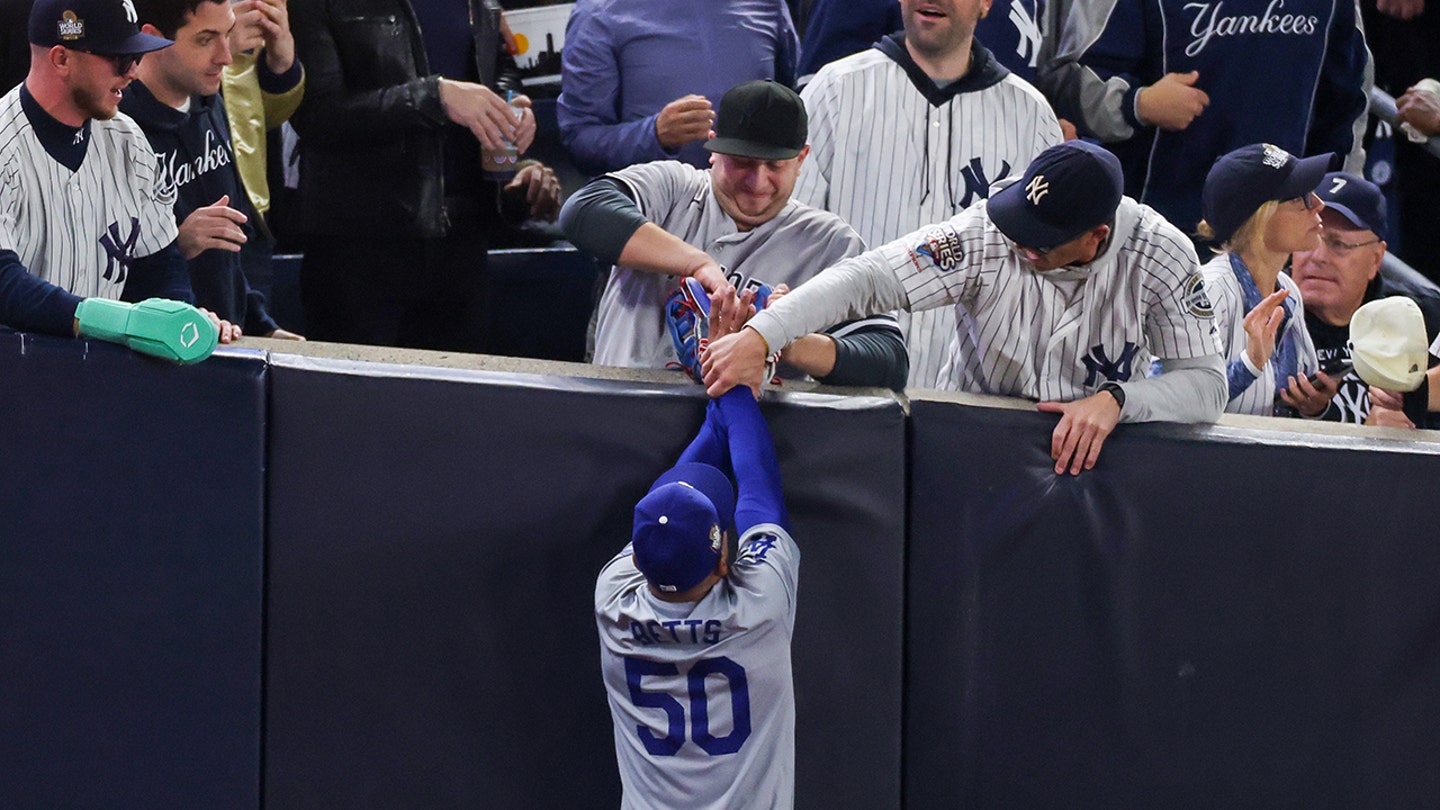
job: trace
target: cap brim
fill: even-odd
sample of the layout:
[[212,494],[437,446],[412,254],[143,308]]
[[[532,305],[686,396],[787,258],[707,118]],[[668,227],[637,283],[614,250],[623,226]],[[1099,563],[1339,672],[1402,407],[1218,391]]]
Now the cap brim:
[[112,56],[147,53],[166,48],[173,44],[172,40],[143,33],[137,33],[113,45],[107,46],[102,49],[93,47],[89,50],[97,55]]
[[694,488],[706,497],[711,503],[724,528],[730,530],[734,526],[735,492],[729,478],[723,471],[711,465],[700,462],[686,462],[674,466],[658,477],[652,485],[650,491],[669,483],[682,482]]
[[1061,229],[1044,222],[1031,214],[1027,206],[1022,183],[1017,181],[988,197],[986,208],[989,218],[1004,235],[1018,245],[1038,250],[1047,251],[1067,242],[1084,233],[1086,229],[1073,233]]
[[1326,208],[1335,211],[1345,218],[1352,225],[1357,228],[1378,233],[1377,229],[1366,223],[1352,211],[1349,207],[1337,202],[1322,199]]
[[1332,152],[1320,155],[1297,159],[1295,165],[1289,175],[1277,190],[1275,200],[1287,200],[1305,196],[1319,188],[1325,175],[1329,173],[1331,164],[1335,157]]
[[707,150],[717,153],[766,160],[787,160],[797,157],[803,147],[795,148],[765,144],[729,137],[717,137],[709,140],[704,145]]

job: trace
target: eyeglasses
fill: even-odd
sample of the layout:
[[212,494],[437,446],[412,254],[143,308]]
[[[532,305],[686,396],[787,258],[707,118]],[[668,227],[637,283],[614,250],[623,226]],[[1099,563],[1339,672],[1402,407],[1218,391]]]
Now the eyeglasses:
[[1338,256],[1343,256],[1358,248],[1378,243],[1384,240],[1379,238],[1357,243],[1351,243],[1345,242],[1334,236],[1324,236],[1322,241],[1329,251]]
[[140,62],[144,54],[140,53],[112,55],[100,54],[82,50],[82,52],[104,59],[110,63],[118,76],[125,76],[136,65]]
[[1302,204],[1306,210],[1313,210],[1314,206],[1311,201],[1320,202],[1318,197],[1314,192],[1310,192],[1302,196],[1283,201],[1285,205],[1298,202]]

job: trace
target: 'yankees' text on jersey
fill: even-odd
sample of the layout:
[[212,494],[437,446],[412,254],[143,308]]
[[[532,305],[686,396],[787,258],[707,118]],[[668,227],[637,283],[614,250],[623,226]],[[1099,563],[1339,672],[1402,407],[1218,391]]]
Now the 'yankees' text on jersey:
[[697,602],[670,603],[654,597],[636,566],[629,546],[606,565],[596,581],[595,606],[601,645],[602,672],[612,713],[617,760],[627,789],[621,807],[683,807],[687,808],[788,807],[793,804],[795,710],[790,649],[794,626],[800,553],[792,538],[779,525],[761,524],[744,533],[730,574]]
[[[644,216],[667,232],[704,251],[725,269],[729,281],[740,291],[785,283],[793,288],[839,260],[862,252],[865,246],[857,234],[838,217],[791,200],[773,219],[749,231],[740,231],[715,198],[709,173],[672,160],[635,165],[608,175],[626,185]],[[594,362],[605,365],[662,369],[676,360],[673,345],[665,329],[663,302],[678,282],[675,278],[616,266],[601,297],[598,313]]]
[[[1041,151],[1062,141],[1060,128],[1048,103],[1033,86],[1002,68],[986,48],[976,42],[967,76],[940,90],[912,60],[899,35],[883,39],[876,47],[824,66],[802,92],[810,118],[811,155],[802,168],[794,195],[802,202],[841,215],[869,245],[880,245],[929,223],[942,222],[976,201],[987,198],[991,183],[1021,172]],[[948,309],[897,316],[906,331],[912,387],[951,387],[939,377],[955,334],[953,315]]]

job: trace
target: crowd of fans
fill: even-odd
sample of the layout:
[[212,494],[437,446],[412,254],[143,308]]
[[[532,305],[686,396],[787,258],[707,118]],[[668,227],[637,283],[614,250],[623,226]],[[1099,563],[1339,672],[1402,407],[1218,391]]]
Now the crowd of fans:
[[[561,222],[570,239],[607,266],[595,360],[616,365],[701,367],[704,307],[675,296],[677,278],[692,275],[736,324],[847,257],[907,240],[976,209],[1049,149],[1078,136],[1117,156],[1125,194],[1189,236],[1195,282],[1182,293],[1214,310],[1217,356],[1228,362],[1228,410],[1397,426],[1430,418],[1378,405],[1347,363],[1349,320],[1364,302],[1401,294],[1419,302],[1431,340],[1440,328],[1440,293],[1379,272],[1388,247],[1436,279],[1433,184],[1422,194],[1413,178],[1434,177],[1436,160],[1366,116],[1372,82],[1394,91],[1406,129],[1423,136],[1440,133],[1440,96],[1420,81],[1440,72],[1432,37],[1440,14],[1420,0],[1300,0],[1281,7],[1187,2],[996,0],[758,0],[687,5],[647,0],[577,0],[566,28],[554,150],[592,183],[574,194]],[[289,4],[287,0],[0,0],[0,71],[14,117],[0,146],[0,320],[14,327],[77,334],[62,311],[87,296],[135,301],[160,291],[212,312],[221,343],[246,334],[304,340],[275,321],[269,303],[276,232],[298,235],[306,338],[482,353],[498,345],[486,262],[499,233],[522,222],[555,221],[564,195],[554,167],[525,157],[539,134],[534,106],[514,64],[515,42],[497,0],[338,0]],[[765,354],[825,381],[1015,393],[978,370],[974,300],[900,307],[898,324],[881,313],[858,312]],[[119,109],[151,146],[124,175],[153,179],[150,197],[172,207],[173,227],[151,226],[119,192],[69,236],[85,244],[135,232],[107,255],[133,271],[122,285],[85,250],[62,250],[46,216],[85,160],[91,131],[130,134]],[[1009,240],[1006,246],[1043,276],[1053,255],[1075,255],[1058,270],[1089,267],[1126,238],[1109,219],[1093,251]],[[1268,179],[1242,171],[1247,161],[1316,179],[1241,207],[1246,221],[1215,223]],[[298,189],[284,206],[279,126],[288,121],[298,139]],[[27,175],[22,142],[37,144],[57,165]],[[1151,363],[1127,364],[1118,384],[1145,377]],[[672,327],[688,308],[690,343]]]

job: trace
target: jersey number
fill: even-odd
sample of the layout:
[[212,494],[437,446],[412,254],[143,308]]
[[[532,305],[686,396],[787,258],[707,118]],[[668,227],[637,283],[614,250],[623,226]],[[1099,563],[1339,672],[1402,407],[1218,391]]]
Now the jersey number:
[[[735,753],[741,749],[751,732],[750,705],[746,673],[743,667],[726,656],[698,660],[689,670],[687,680],[691,721],[690,735],[695,744],[711,756]],[[673,756],[679,751],[686,738],[686,721],[684,708],[680,701],[668,693],[643,691],[642,680],[645,676],[678,675],[676,664],[625,657],[625,668],[630,697],[635,707],[663,709],[668,719],[668,734],[661,738],[644,725],[635,726],[638,736],[648,753],[657,756]],[[734,729],[725,737],[715,737],[710,733],[708,698],[705,690],[706,678],[711,675],[723,676],[729,687]]]

